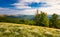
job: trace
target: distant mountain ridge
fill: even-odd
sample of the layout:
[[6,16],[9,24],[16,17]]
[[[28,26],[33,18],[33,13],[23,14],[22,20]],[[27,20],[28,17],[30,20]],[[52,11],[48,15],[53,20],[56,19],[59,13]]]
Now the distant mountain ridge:
[[33,20],[34,19],[34,15],[5,15],[6,17],[13,18],[18,18],[25,19],[29,19]]
[[[36,15],[0,15],[1,16],[3,16],[11,18],[18,18],[25,19],[29,19],[33,20],[35,16]],[[48,18],[51,18],[51,15],[47,15]],[[59,17],[60,19],[60,14]]]

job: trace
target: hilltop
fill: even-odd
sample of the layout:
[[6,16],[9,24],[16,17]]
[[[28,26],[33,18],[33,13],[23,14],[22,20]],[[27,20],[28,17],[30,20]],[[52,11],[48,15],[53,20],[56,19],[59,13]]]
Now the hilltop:
[[18,24],[10,23],[6,23],[0,22],[0,37],[60,37],[60,29],[49,28],[47,27],[35,26],[28,25],[22,24]]

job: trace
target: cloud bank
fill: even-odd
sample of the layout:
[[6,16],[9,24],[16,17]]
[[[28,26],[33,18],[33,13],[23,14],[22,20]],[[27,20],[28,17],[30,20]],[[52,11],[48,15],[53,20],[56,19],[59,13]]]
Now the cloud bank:
[[37,9],[39,9],[39,13],[41,11],[48,13],[46,14],[51,14],[55,13],[60,15],[60,0],[16,0],[18,1],[9,5],[13,6],[15,7],[9,8],[8,7],[6,8],[0,7],[0,13],[3,14],[20,14],[29,15],[27,14],[31,15],[34,15],[35,14]]

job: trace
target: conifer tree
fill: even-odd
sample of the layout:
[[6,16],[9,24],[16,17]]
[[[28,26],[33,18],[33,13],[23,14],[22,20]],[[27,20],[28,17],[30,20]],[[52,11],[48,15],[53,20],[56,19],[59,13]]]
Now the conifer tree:
[[34,19],[35,23],[35,25],[38,25],[39,27],[40,23],[39,21],[40,15],[39,13],[38,13],[38,9]]

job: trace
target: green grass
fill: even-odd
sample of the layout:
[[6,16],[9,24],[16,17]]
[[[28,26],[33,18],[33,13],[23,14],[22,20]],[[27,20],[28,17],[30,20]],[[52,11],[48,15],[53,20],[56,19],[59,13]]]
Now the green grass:
[[37,26],[33,26],[29,25],[19,24],[7,23],[2,23],[1,21],[0,26],[0,37],[60,37],[60,29],[49,28],[45,27]]

